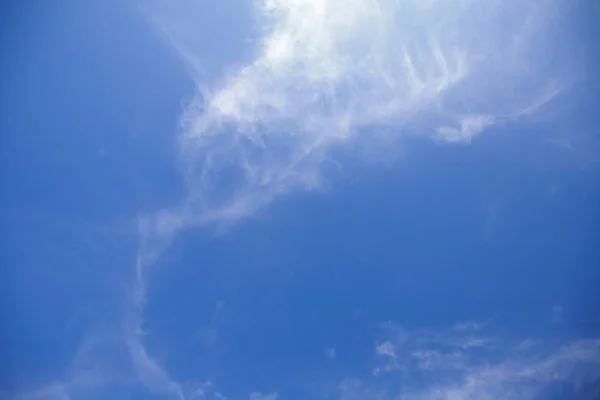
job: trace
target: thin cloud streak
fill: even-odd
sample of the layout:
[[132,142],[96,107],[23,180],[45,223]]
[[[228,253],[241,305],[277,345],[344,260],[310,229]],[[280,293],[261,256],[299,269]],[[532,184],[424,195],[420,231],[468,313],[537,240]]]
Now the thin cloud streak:
[[[376,344],[374,350],[377,360],[374,378],[351,379],[340,386],[342,398],[365,398],[367,393],[378,393],[375,397],[382,400],[396,398],[408,400],[491,399],[489,400],[512,398],[522,400],[545,398],[549,390],[555,390],[554,385],[569,388],[571,395],[583,399],[593,399],[593,394],[584,393],[600,380],[600,339],[579,339],[557,347],[538,342],[534,347],[531,340],[511,342],[499,337],[487,336],[485,340],[478,340],[475,346],[470,345],[477,339],[472,336],[471,328],[445,331],[416,330],[412,331],[393,325],[385,329],[390,338],[385,342],[385,347],[395,349],[392,358],[389,351],[382,351],[382,344]],[[481,325],[472,325],[478,334],[483,334]]]

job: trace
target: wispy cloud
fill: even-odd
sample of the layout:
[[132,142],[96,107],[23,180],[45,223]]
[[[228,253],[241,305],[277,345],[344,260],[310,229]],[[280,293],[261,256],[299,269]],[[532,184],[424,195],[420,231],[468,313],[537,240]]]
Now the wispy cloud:
[[392,342],[388,341],[386,341],[376,346],[376,354],[379,356],[383,356],[387,357],[396,358],[396,350],[395,346]]
[[126,344],[121,333],[110,330],[97,328],[94,333],[89,335],[79,345],[70,363],[63,373],[58,374],[56,381],[40,387],[14,394],[10,399],[21,400],[61,400],[84,399],[96,399],[116,393],[127,392],[139,386],[139,380],[131,365],[132,361]]
[[226,301],[219,301],[216,305],[211,319],[209,323],[199,328],[194,334],[194,338],[198,340],[205,346],[210,346],[216,343],[219,339],[219,327],[223,324],[225,317],[225,313]]
[[266,394],[259,392],[254,392],[250,394],[250,400],[276,400],[277,398],[277,393],[270,393]]
[[[540,32],[550,27],[549,20],[561,0],[504,1],[442,0],[256,0],[256,21],[262,36],[256,40],[255,57],[218,82],[201,82],[198,70],[192,73],[197,90],[181,116],[177,138],[188,194],[180,205],[138,218],[139,244],[130,304],[125,309],[120,341],[130,359],[128,369],[148,391],[180,398],[193,397],[148,353],[143,340],[143,314],[148,293],[148,274],[182,228],[236,220],[249,216],[288,192],[322,187],[327,165],[339,165],[334,152],[394,142],[409,135],[420,135],[444,142],[468,142],[491,125],[529,115],[557,95],[561,87],[560,76],[541,59]],[[428,369],[447,362],[449,356],[416,349],[409,356]],[[378,350],[381,356],[401,362],[398,343],[384,342]],[[70,383],[50,386],[43,398],[69,398]],[[190,53],[184,43],[173,42],[175,48],[194,67],[204,55]],[[487,343],[485,338],[469,337],[459,347],[464,352]],[[502,374],[502,368],[469,373],[480,382],[485,377]],[[276,395],[253,394],[252,399],[274,400]],[[450,356],[453,362],[462,362],[459,357]]]
[[[179,230],[186,227],[241,219],[252,215],[276,198],[291,191],[320,188],[326,178],[326,165],[340,165],[333,153],[356,148],[374,148],[373,143],[383,143],[382,148],[408,135],[419,135],[446,142],[467,142],[491,125],[512,120],[532,113],[555,96],[561,87],[559,74],[539,59],[543,45],[539,40],[561,0],[549,0],[480,2],[471,0],[261,0],[254,3],[259,36],[254,42],[255,57],[216,82],[199,81],[202,71],[192,71],[197,90],[181,116],[178,143],[188,194],[180,206],[140,218],[140,248],[137,265],[136,302],[141,311],[146,295],[146,276],[155,259],[170,243]],[[207,55],[193,53],[186,45],[190,40],[177,41],[164,20],[159,25],[185,61],[198,60]]]
[[[23,394],[14,397],[15,400],[71,400],[68,390],[62,383],[54,383],[30,392]],[[10,397],[6,397],[7,399]]]
[[469,332],[452,330],[437,331],[423,330],[410,331],[397,326],[399,335],[390,337],[388,348],[396,342],[393,360],[389,356],[389,352],[381,350],[381,344],[377,344],[374,350],[379,359],[375,381],[361,380],[362,390],[367,384],[372,392],[384,387],[392,392],[378,398],[428,399],[538,399],[540,395],[556,389],[556,385],[567,388],[572,395],[592,399],[581,390],[590,388],[600,380],[600,339],[585,339],[575,340],[557,347],[530,340],[512,343],[504,338],[490,336],[485,340],[479,340],[476,346],[464,346],[474,340]]
[[[439,0],[262,0],[256,2],[256,20],[263,35],[256,40],[255,58],[217,82],[197,82],[197,92],[181,117],[179,144],[190,193],[179,213],[183,225],[205,224],[213,221],[234,220],[251,215],[275,198],[292,190],[318,188],[324,179],[323,166],[336,162],[331,149],[355,148],[416,134],[446,142],[467,142],[491,125],[512,120],[533,113],[559,93],[561,84],[559,71],[548,68],[539,56],[544,44],[539,40],[561,0],[505,1]],[[189,51],[180,43],[173,41],[176,50],[189,59]]]
[[[389,399],[420,400],[484,399],[495,400],[505,399],[528,400],[551,398],[546,395],[562,389],[564,397],[593,400],[598,393],[594,389],[600,381],[600,339],[577,339],[559,344],[530,339],[516,340],[497,335],[484,323],[460,324],[466,328],[457,330],[456,326],[445,329],[409,329],[387,322],[381,334],[387,339],[373,343],[374,362],[372,370],[342,380],[338,385],[338,395],[341,400]],[[12,398],[16,400],[48,400],[93,399],[114,396],[113,388],[121,389],[121,393],[128,393],[139,385],[159,398],[194,400],[228,400],[210,381],[177,383],[155,361],[148,357],[140,341],[124,344],[116,337],[113,343],[109,337],[87,342],[80,347],[69,378]],[[275,393],[250,392],[249,400],[275,400],[282,397]],[[328,390],[326,394],[315,394],[314,398],[332,398]],[[119,354],[122,364],[115,364],[114,354]],[[134,366],[126,366],[129,357]],[[328,386],[326,381],[313,384]]]

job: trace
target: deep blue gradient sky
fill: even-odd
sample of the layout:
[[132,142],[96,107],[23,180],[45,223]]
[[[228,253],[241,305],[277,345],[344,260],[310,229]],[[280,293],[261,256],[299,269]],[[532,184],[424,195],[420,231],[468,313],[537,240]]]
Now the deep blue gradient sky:
[[[512,393],[517,399],[594,398],[600,379],[600,164],[598,52],[593,38],[600,10],[584,1],[574,2],[554,38],[557,56],[574,53],[569,86],[537,113],[485,127],[484,131],[461,143],[444,143],[421,134],[396,135],[392,144],[371,143],[363,138],[378,124],[361,126],[362,134],[348,147],[331,146],[329,167],[310,190],[290,188],[253,205],[240,216],[211,219],[210,223],[181,221],[168,235],[137,230],[144,217],[192,203],[195,175],[188,175],[179,149],[178,120],[203,83],[210,87],[253,60],[261,27],[249,1],[151,3],[121,1],[89,2],[61,0],[52,5],[14,2],[1,17],[0,110],[1,155],[0,338],[0,399],[59,399],[358,399],[500,399]],[[256,111],[257,129],[286,126]],[[272,187],[239,184],[259,198]],[[427,123],[385,128],[415,132],[429,127]],[[228,185],[225,175],[216,175],[215,193]],[[203,210],[195,207],[188,221],[202,220]],[[158,22],[177,23],[172,37]],[[144,264],[145,252],[155,252],[158,256]],[[141,304],[132,299],[145,287]],[[429,367],[419,356],[429,350]]]

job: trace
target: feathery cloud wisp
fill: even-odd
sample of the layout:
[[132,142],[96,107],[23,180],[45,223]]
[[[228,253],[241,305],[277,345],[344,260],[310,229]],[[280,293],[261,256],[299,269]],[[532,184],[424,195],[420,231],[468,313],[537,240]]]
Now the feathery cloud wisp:
[[[381,388],[391,389],[391,393],[383,393],[376,398],[397,398],[422,400],[447,399],[500,399],[511,398],[524,400],[549,397],[544,394],[560,386],[577,398],[591,399],[596,397],[587,393],[600,379],[600,339],[580,339],[556,347],[541,343],[533,346],[531,340],[513,342],[499,337],[489,337],[478,341],[478,346],[464,346],[481,337],[473,337],[471,332],[453,330],[443,331],[418,330],[413,332],[395,326],[391,339],[385,342],[399,350],[392,360],[386,352],[382,352],[380,343],[374,347],[378,362],[374,380],[354,379],[355,385],[343,385],[342,397],[365,391],[375,393]],[[357,387],[356,382],[362,383]]]
[[[531,114],[557,94],[561,89],[560,72],[548,67],[542,56],[544,46],[540,37],[561,0],[502,1],[444,0],[261,0],[256,2],[257,19],[262,35],[257,41],[256,57],[220,82],[197,82],[197,92],[181,117],[179,143],[190,194],[178,216],[184,225],[236,219],[250,215],[276,197],[293,189],[318,187],[323,179],[323,165],[335,161],[330,151],[350,142],[354,148],[374,142],[393,142],[411,132],[446,142],[467,142],[491,125]],[[190,56],[178,42],[174,44],[183,57]]]

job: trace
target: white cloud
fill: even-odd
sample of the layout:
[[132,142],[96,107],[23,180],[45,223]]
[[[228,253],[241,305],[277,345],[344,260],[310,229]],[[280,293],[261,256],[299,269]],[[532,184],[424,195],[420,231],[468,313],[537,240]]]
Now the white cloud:
[[464,322],[462,323],[454,324],[453,329],[455,332],[476,331],[480,330],[487,326],[490,322],[479,323],[481,322]]
[[[148,353],[141,334],[149,271],[182,228],[249,217],[277,197],[296,189],[311,189],[320,187],[325,177],[322,171],[325,164],[336,163],[332,149],[371,147],[372,143],[394,141],[407,135],[418,134],[446,142],[467,142],[491,125],[531,114],[558,93],[555,73],[539,56],[543,51],[538,40],[560,0],[503,1],[443,0],[256,0],[257,22],[263,35],[257,40],[256,57],[218,82],[197,82],[197,92],[181,116],[178,142],[188,193],[182,205],[138,218],[139,243],[131,305],[126,307],[122,340],[130,357],[130,369],[145,388],[153,392],[184,398],[184,389]],[[396,344],[385,342],[377,350],[380,355],[393,359],[400,358]],[[435,353],[412,353],[428,368],[441,362]],[[200,59],[203,55],[191,54],[185,44],[173,43],[188,61]],[[48,389],[52,395],[68,397],[65,386],[57,385]],[[471,338],[464,342],[463,350],[485,344],[480,338]],[[275,400],[275,395],[252,394],[251,399]],[[203,75],[195,70],[193,78]]]
[[473,115],[462,117],[458,122],[458,127],[452,127],[444,126],[437,128],[438,138],[448,142],[468,142],[475,136],[480,133],[486,128],[493,123],[493,118],[487,115]]
[[[542,60],[546,44],[541,40],[562,0],[500,1],[438,0],[256,0],[257,28],[263,35],[256,40],[255,57],[218,82],[197,82],[197,92],[181,117],[179,141],[189,192],[181,213],[180,225],[193,225],[242,218],[251,215],[275,198],[292,190],[318,188],[324,179],[322,168],[325,163],[334,162],[331,150],[351,143],[353,148],[369,147],[373,142],[394,140],[415,133],[446,142],[467,142],[491,125],[531,114],[559,93],[561,86],[560,71]],[[173,39],[174,48],[188,59],[190,50]]]
[[[469,333],[473,328],[482,329],[483,324],[464,324],[465,329],[438,331],[420,330],[410,331],[398,327],[399,336],[393,335],[385,349],[391,347],[397,339],[402,346],[394,346],[396,350],[401,348],[403,352],[394,351],[393,363],[383,358],[376,368],[376,381],[362,380],[361,391],[379,392],[379,388],[386,388],[387,392],[377,398],[400,398],[408,400],[461,399],[501,399],[512,398],[521,400],[536,399],[559,384],[569,387],[572,392],[587,399],[581,390],[588,389],[600,380],[600,339],[582,339],[554,347],[539,341],[526,340],[515,343],[496,337],[475,347],[463,346],[473,340]],[[377,356],[388,355],[379,343],[374,349]]]
[[143,344],[138,334],[134,337],[131,337],[128,343],[129,353],[133,363],[133,368],[142,386],[151,393],[165,395],[169,395],[175,398],[185,399],[182,389],[182,385],[171,378],[166,370],[154,359],[148,354],[146,349]]
[[583,340],[577,341],[543,357],[534,357],[522,359],[513,359],[509,358],[485,365],[464,365],[461,370],[462,376],[454,382],[427,389],[409,398],[421,399],[503,399],[507,398],[524,399],[535,399],[554,383],[567,383],[573,385],[584,376],[579,369],[591,365],[592,370],[596,371],[593,375],[588,377],[588,384],[600,378],[598,367],[600,366],[600,340]]
[[376,348],[376,354],[379,356],[384,356],[388,357],[395,358],[397,357],[395,352],[396,350],[395,345],[390,342],[391,341],[387,341],[385,342],[377,345]]
[[[181,206],[138,218],[140,241],[134,288],[134,305],[128,324],[133,326],[128,340],[142,379],[146,373],[159,374],[169,381],[144,349],[138,334],[147,293],[146,287],[148,271],[182,228],[226,221],[235,221],[253,214],[276,198],[293,190],[320,188],[325,177],[322,171],[325,164],[338,164],[331,151],[346,148],[378,148],[373,143],[391,143],[409,134],[419,134],[446,142],[467,142],[490,125],[530,114],[557,94],[556,73],[539,57],[543,47],[537,38],[549,25],[550,17],[561,0],[501,1],[480,2],[471,0],[256,0],[256,20],[261,36],[256,40],[255,57],[218,82],[196,82],[197,92],[181,116],[178,142],[188,193]],[[186,45],[190,40],[177,41],[165,21],[158,24],[190,67],[197,65],[204,54],[194,54]],[[193,79],[204,76],[202,71],[192,71]],[[186,2],[169,2],[171,10]]]
[[126,343],[127,334],[122,332],[103,329],[97,329],[94,333],[88,336],[80,344],[70,364],[55,382],[42,387],[17,393],[13,398],[17,400],[50,400],[93,399],[114,397],[114,392],[126,393],[141,386],[146,387],[149,391],[160,394],[177,394],[179,389],[166,379],[160,369],[153,365],[151,360],[144,359],[144,350],[134,343]]

